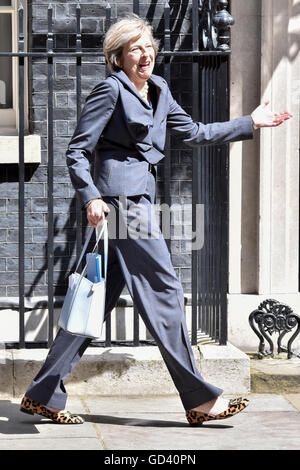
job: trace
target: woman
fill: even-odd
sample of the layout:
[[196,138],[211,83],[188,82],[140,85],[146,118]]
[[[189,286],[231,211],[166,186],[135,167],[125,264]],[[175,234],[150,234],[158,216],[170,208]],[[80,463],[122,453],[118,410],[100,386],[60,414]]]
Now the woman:
[[[106,315],[113,309],[126,283],[146,326],[156,341],[182,401],[189,423],[193,424],[208,420],[223,419],[233,415],[245,408],[249,401],[245,399],[227,400],[221,396],[222,390],[204,381],[196,367],[186,328],[183,309],[183,291],[174,271],[165,242],[157,225],[145,223],[152,209],[155,196],[155,165],[162,159],[165,142],[166,128],[178,135],[189,146],[217,144],[253,138],[253,127],[276,126],[292,116],[288,112],[276,114],[267,110],[267,103],[257,108],[252,114],[229,122],[208,124],[196,123],[174,100],[164,79],[152,73],[158,48],[150,26],[134,14],[114,24],[107,32],[104,43],[105,56],[112,72],[111,76],[97,85],[88,98],[67,151],[67,162],[72,182],[86,211],[89,223],[95,228],[112,209],[120,215],[118,228],[109,235],[109,262],[107,280]],[[79,360],[90,341],[59,330],[44,365],[29,387],[22,401],[21,410],[30,413],[38,413],[60,423],[78,424],[83,422],[82,418],[64,411],[67,395],[62,382]],[[140,224],[144,226],[147,237],[128,237],[130,222],[138,204]],[[89,158],[95,149],[95,177],[90,176]]]

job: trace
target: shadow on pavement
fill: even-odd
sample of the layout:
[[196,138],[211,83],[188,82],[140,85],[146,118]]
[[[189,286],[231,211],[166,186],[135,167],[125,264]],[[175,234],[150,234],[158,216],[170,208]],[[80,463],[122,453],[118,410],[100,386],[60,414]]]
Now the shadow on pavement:
[[234,426],[219,424],[206,424],[191,427],[188,423],[185,423],[178,421],[154,420],[150,419],[131,418],[127,418],[105,415],[87,415],[79,414],[87,422],[91,422],[97,424],[108,424],[124,426],[156,427],[159,428],[167,427],[174,428],[186,428],[190,429],[199,428],[214,428],[214,429],[218,428],[222,429],[231,428]]
[[39,434],[39,432],[34,424],[39,424],[37,417],[24,414],[25,413],[20,412],[20,403],[13,403],[9,400],[0,400],[0,434],[8,435],[15,434]]

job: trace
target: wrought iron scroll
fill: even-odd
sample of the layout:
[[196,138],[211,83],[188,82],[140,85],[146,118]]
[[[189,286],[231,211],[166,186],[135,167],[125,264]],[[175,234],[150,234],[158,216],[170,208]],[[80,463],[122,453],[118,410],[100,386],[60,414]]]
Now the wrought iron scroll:
[[204,50],[218,50],[224,52],[230,52],[230,28],[235,22],[235,20],[227,10],[229,1],[225,0],[199,0],[200,30],[202,46]]
[[[277,346],[277,352],[287,352],[288,360],[293,356],[300,357],[300,354],[296,354],[292,349],[292,343],[298,335],[300,331],[300,317],[287,305],[279,302],[273,299],[267,299],[260,304],[257,309],[252,312],[249,317],[249,323],[252,329],[259,338],[258,356],[261,358],[268,356],[274,357],[274,345],[271,336],[274,333],[278,333]],[[289,340],[287,346],[283,346],[281,343],[283,338],[287,333],[291,332],[295,327],[296,329]],[[269,350],[265,350],[265,339],[269,344],[270,348]]]

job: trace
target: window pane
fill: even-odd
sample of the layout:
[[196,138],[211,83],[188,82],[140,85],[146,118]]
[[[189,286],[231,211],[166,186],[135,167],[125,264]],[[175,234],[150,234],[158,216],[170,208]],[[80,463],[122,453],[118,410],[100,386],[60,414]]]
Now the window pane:
[[11,6],[11,0],[0,0],[0,6]]
[[[8,57],[0,57],[0,108],[4,109],[13,108],[12,99],[12,59]],[[6,13],[4,14],[0,14],[0,52],[12,52],[12,35],[11,14]]]

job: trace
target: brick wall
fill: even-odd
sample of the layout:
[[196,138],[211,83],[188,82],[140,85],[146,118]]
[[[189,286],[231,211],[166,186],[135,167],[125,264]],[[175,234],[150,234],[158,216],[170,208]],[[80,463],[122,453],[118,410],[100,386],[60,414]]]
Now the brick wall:
[[[54,268],[55,296],[65,293],[65,283],[69,270],[73,265],[75,258],[75,235],[76,208],[74,191],[70,182],[65,160],[65,152],[76,123],[76,66],[73,58],[56,58],[54,62],[54,251]],[[43,58],[33,58],[29,65],[29,104],[30,132],[42,136],[42,162],[38,165],[26,165],[25,202],[25,272],[26,296],[40,296],[47,295],[47,227],[48,211],[47,188],[47,65]],[[0,211],[1,215],[0,230],[0,297],[18,296],[18,165],[0,165]],[[172,203],[191,203],[191,184],[192,172],[191,163],[192,151],[172,138],[171,142],[172,156]],[[52,1],[53,9],[53,17],[54,45],[56,50],[66,51],[74,47],[76,24],[75,12],[76,2]],[[105,22],[105,9],[107,2],[81,1],[82,25],[82,46],[87,50],[101,46]],[[190,21],[191,15],[191,1],[170,1],[171,13],[172,47],[186,49],[191,47]],[[181,59],[173,59],[171,70],[171,89],[174,96],[188,112],[191,112],[192,99],[191,62]],[[28,2],[29,32],[29,42],[32,50],[39,51],[44,50],[46,42],[48,1],[42,0],[33,0]],[[190,292],[191,270],[190,272],[191,256],[188,242],[184,240],[172,240],[171,245],[172,257],[175,268],[186,292]],[[102,58],[84,59],[82,65],[82,104],[87,95],[97,83],[105,77],[105,65]],[[163,38],[163,14],[165,1],[141,1],[140,14],[152,22],[156,37]],[[132,2],[117,0],[110,0],[113,19],[132,11]],[[163,188],[162,173],[162,165],[159,165],[157,186],[159,203]],[[159,59],[154,72],[163,75],[163,67]]]

